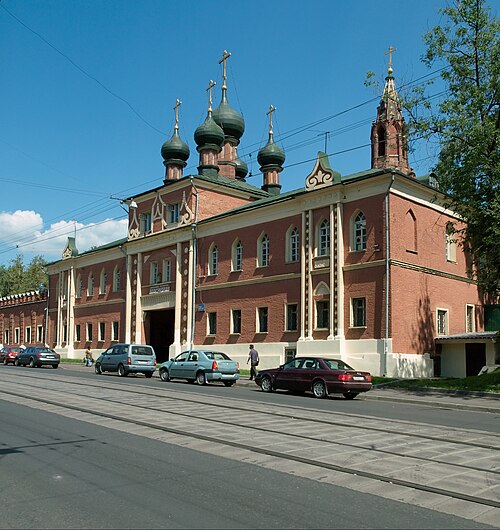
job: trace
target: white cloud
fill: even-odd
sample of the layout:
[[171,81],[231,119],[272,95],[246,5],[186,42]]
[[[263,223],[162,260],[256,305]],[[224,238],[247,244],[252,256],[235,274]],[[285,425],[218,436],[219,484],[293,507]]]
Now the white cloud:
[[30,255],[41,255],[49,261],[60,258],[67,242],[67,238],[76,236],[76,245],[80,253],[93,247],[107,244],[115,240],[126,237],[128,223],[127,219],[117,220],[109,219],[96,223],[85,224],[71,220],[52,223],[49,228],[43,229],[43,220],[40,214],[32,211],[18,211],[12,213],[6,212],[0,212],[0,248],[15,247],[16,253],[25,255],[29,260]]

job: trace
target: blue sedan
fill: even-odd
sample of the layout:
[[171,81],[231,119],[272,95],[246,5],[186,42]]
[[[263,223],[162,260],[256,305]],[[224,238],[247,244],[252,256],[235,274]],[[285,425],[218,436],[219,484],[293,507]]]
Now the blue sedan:
[[196,381],[199,385],[204,385],[208,382],[215,381],[219,381],[223,382],[225,386],[232,386],[239,378],[239,363],[232,360],[224,353],[215,351],[203,350],[189,350],[178,355],[173,359],[169,360],[161,364],[159,371],[160,379],[165,382],[175,379],[184,379],[190,382]]

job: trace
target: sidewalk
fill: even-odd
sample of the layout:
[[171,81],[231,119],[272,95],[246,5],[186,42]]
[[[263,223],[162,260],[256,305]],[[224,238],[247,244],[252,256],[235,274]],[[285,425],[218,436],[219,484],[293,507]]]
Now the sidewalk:
[[[405,403],[430,406],[441,408],[459,409],[471,411],[494,413],[500,414],[500,394],[477,392],[451,391],[447,390],[423,388],[413,389],[404,389],[390,388],[386,386],[373,387],[368,393],[361,394],[360,399],[384,401]],[[94,372],[94,367],[86,367],[79,363],[69,363],[61,362],[60,368],[66,370],[70,370]],[[249,380],[249,376],[242,376],[238,381],[237,385],[241,387],[258,388],[254,381]],[[155,371],[154,377],[159,377],[158,371]]]

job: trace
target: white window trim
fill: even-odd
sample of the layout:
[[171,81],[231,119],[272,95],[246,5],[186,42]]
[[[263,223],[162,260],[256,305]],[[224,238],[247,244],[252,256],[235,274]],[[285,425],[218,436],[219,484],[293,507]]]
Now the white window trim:
[[20,342],[20,329],[21,328],[18,327],[14,328],[14,342],[15,344],[19,344]]
[[[330,256],[331,252],[331,245],[332,243],[330,239],[330,221],[326,218],[321,218],[317,224],[315,232],[316,237],[316,241],[315,250],[316,257],[326,257]],[[327,251],[323,254],[321,252],[321,228],[324,222],[326,225],[326,236],[328,241],[328,245],[325,250]]]
[[[231,251],[231,272],[238,272],[242,271],[243,261],[243,247],[242,243],[240,239],[236,239],[233,243]],[[238,268],[238,262],[237,264],[238,258],[238,246],[242,247],[241,248],[241,255],[240,260],[241,262]]]
[[[286,234],[285,260],[286,263],[296,263],[300,261],[300,232],[297,226],[291,225],[287,231]],[[297,230],[298,245],[297,246],[297,259],[295,260],[292,259],[292,243],[291,239],[292,237],[292,233]]]
[[[466,332],[470,332],[473,333],[476,331],[475,314],[475,305],[473,304],[466,304],[465,315],[465,328]],[[472,330],[468,330],[468,308],[472,308]]]
[[[257,267],[268,267],[270,260],[270,241],[269,237],[267,233],[263,232],[260,236],[257,241]],[[266,262],[264,264],[264,258],[263,245],[264,241],[267,241]]]
[[[30,344],[32,343],[32,337],[31,330],[31,326],[26,326],[25,328],[25,332],[24,337],[25,343]],[[28,332],[29,334],[29,340],[28,337]]]
[[[112,331],[112,336],[111,340],[114,341],[118,341],[119,339],[119,321],[114,321],[112,322],[112,326],[111,333]],[[115,332],[115,324],[116,326],[116,335]]]
[[37,342],[39,342],[39,343],[43,341],[43,325],[38,325],[37,328]]
[[98,326],[98,340],[102,342],[105,341],[106,329],[105,322],[101,321]]
[[[436,308],[436,334],[439,336],[445,336],[449,334],[449,309],[445,308],[438,308],[440,307]],[[444,333],[439,332],[439,314],[442,310],[446,315],[446,329]]]
[[[262,334],[266,334],[269,333],[269,307],[267,306],[256,307],[256,333]],[[261,331],[260,313],[260,309],[267,309],[267,331]]]
[[[217,332],[217,312],[212,311],[207,313],[207,324],[206,335],[209,336],[213,337],[216,336]],[[214,314],[215,316],[215,333],[211,333],[210,324],[210,315],[211,315]]]
[[[350,328],[357,329],[366,329],[367,327],[366,323],[367,319],[367,304],[366,297],[362,296],[355,296],[350,299]],[[364,308],[365,324],[360,326],[361,325],[355,325],[354,320],[354,300],[358,300],[359,299],[363,299],[364,301]]]
[[[230,334],[235,335],[241,335],[241,331],[242,313],[241,309],[237,308],[235,309],[231,309],[230,312]],[[235,331],[234,328],[234,313],[239,310],[240,316],[240,331]]]
[[[329,330],[331,315],[331,309],[330,305],[329,300],[323,299],[319,299],[321,300],[315,300],[314,303],[314,330],[321,331]],[[324,303],[328,304],[329,316],[328,323],[327,327],[318,327],[318,303]]]
[[[87,322],[86,325],[86,341],[93,341],[94,330],[93,328],[93,323]],[[88,326],[91,326],[92,328],[92,337],[90,336],[89,331],[90,327]]]
[[[356,210],[351,217],[350,222],[350,252],[365,252],[367,248],[367,237],[366,216],[362,210]],[[356,218],[361,214],[364,218],[364,231],[365,239],[364,244],[362,248],[356,249]]]
[[[219,255],[218,246],[213,242],[210,246],[208,254],[208,276],[214,276],[218,275]],[[215,255],[215,260],[213,259]]]
[[106,287],[107,277],[105,269],[102,269],[100,275],[99,290],[99,294],[102,295],[102,294],[106,294]]

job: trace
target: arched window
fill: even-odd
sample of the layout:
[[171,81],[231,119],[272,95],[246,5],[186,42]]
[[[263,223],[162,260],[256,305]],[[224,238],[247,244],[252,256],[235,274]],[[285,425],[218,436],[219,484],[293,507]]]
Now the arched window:
[[92,272],[91,272],[88,277],[87,294],[89,296],[93,296],[94,292],[94,276]]
[[209,269],[209,274],[212,275],[217,275],[218,273],[218,249],[216,245],[212,244],[209,251],[208,261]]
[[106,292],[106,273],[104,269],[103,268],[100,275],[99,294],[105,294]]
[[242,253],[243,249],[242,244],[240,240],[236,240],[233,244],[232,249],[232,271],[241,271],[242,269]]
[[363,213],[359,212],[355,217],[353,223],[353,234],[352,232],[353,242],[352,249],[355,251],[359,251],[366,250],[366,219]]
[[379,125],[377,129],[378,142],[377,151],[379,157],[381,156],[385,156],[386,154],[386,133],[385,128],[381,125]]
[[417,252],[417,225],[416,218],[412,210],[409,208],[405,217],[405,232],[406,250],[410,252]]
[[258,260],[257,267],[264,267],[269,265],[269,258],[270,260],[269,252],[269,248],[270,243],[269,238],[267,234],[263,234],[259,239],[257,252]]
[[121,270],[117,267],[115,267],[113,275],[113,291],[116,292],[121,290]]
[[446,226],[446,257],[447,261],[452,262],[456,262],[456,258],[457,242],[454,225],[449,221]]
[[299,246],[300,242],[299,235],[299,231],[297,227],[291,227],[287,234],[287,254],[286,252],[288,262],[295,262],[299,261],[300,257],[300,250]]
[[326,256],[330,254],[330,223],[325,219],[319,224],[318,231],[318,244],[317,246],[318,256]]

